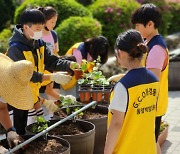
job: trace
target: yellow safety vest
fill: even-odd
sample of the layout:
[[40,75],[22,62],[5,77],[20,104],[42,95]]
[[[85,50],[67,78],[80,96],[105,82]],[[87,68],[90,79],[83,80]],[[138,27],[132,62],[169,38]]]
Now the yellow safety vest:
[[[152,77],[152,81],[139,83],[139,81],[137,84],[132,84],[132,79],[134,83],[135,83],[139,80],[139,76],[137,79],[132,72],[128,76],[126,74],[119,82],[121,82],[125,87],[127,89],[128,97],[127,109],[125,115],[123,124],[114,149],[113,154],[156,154],[155,133],[155,125],[156,107],[156,103],[158,98],[159,88],[159,83],[156,78]],[[109,126],[112,118],[112,114],[110,111],[108,114],[108,128]],[[114,93],[113,91],[110,98],[110,102],[112,100]],[[137,72],[143,76],[143,72]],[[127,77],[130,79],[128,80],[124,80],[128,78]],[[153,75],[150,75],[150,79],[151,77]]]
[[[34,66],[34,71],[41,73],[45,72],[44,71],[44,46],[43,46],[38,49],[36,49],[38,60],[38,66],[35,66],[34,58],[32,52],[33,51],[23,51],[23,53],[25,57],[26,60],[31,61]],[[41,83],[39,82],[36,83],[30,82],[30,86],[33,93],[34,101],[35,104],[38,100],[39,94],[39,88],[41,87]]]
[[[168,105],[168,77],[169,61],[168,50],[163,41],[160,35],[158,35],[153,38],[152,39],[147,45],[148,45],[150,52],[151,50],[151,48],[155,45],[159,45],[164,48],[167,54],[167,56],[164,64],[163,69],[161,72],[160,81],[160,91],[158,100],[157,109],[157,116],[162,116],[166,113]],[[149,53],[145,55],[143,62],[143,66],[146,66],[146,61]]]

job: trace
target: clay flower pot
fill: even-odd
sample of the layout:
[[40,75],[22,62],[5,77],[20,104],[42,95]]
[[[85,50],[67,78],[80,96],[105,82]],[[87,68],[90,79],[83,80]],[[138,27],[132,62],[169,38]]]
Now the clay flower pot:
[[92,95],[93,100],[96,101],[101,102],[102,101],[102,97],[103,93],[99,92],[93,92]]
[[83,78],[83,71],[79,69],[75,69],[74,72],[74,74],[77,80]]
[[167,123],[167,127],[166,125],[164,129],[162,132],[161,131],[158,138],[158,142],[160,146],[164,143],[168,135],[168,132],[169,126]]
[[85,92],[82,91],[78,94],[80,94],[80,101],[83,103],[88,103],[89,102],[91,97],[91,93],[89,92],[87,92],[83,91]]

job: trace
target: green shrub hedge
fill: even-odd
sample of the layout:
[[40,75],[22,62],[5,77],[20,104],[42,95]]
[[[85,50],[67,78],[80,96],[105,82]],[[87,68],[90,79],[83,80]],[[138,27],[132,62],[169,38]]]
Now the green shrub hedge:
[[110,43],[110,46],[113,47],[114,45],[114,43],[119,33],[130,28],[131,28],[131,16],[132,12],[136,10],[140,5],[139,3],[138,3],[134,0],[107,0],[103,1],[101,0],[97,0],[96,2],[89,6],[89,9],[93,12],[93,16],[100,21],[103,27],[103,35],[107,37]]
[[95,2],[97,0],[74,0],[81,4],[85,6],[89,5]]
[[8,47],[8,42],[11,36],[12,36],[12,32],[11,32],[10,28],[6,28],[8,29],[3,29],[1,33],[0,34],[0,51],[1,53],[5,53],[7,51]]
[[176,32],[180,32],[180,3],[169,3],[170,5],[170,9],[172,16],[172,17],[169,28],[168,29],[168,34],[171,34]]
[[56,29],[56,31],[58,35],[59,43],[60,55],[64,55],[70,47],[76,43],[83,41],[84,41],[88,38],[94,37],[100,35],[101,35],[101,24],[95,19],[88,17],[70,17],[62,22]]
[[40,0],[26,0],[16,9],[15,14],[14,22],[17,23],[18,23],[19,17],[22,12],[28,7],[31,6],[31,7],[38,6],[50,6],[54,7],[57,11],[59,16],[58,17],[57,25],[63,21],[65,19],[71,16],[92,16],[91,12],[83,6],[82,5],[78,3],[73,0]]
[[10,24],[13,20],[14,13],[15,9],[15,5],[14,0],[0,0],[0,31],[4,29],[2,28],[4,28],[10,25]]

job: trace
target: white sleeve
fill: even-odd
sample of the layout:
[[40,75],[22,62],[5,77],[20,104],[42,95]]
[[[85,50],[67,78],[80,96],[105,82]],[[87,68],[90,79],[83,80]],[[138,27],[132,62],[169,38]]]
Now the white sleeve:
[[127,104],[127,96],[128,98],[127,93],[127,91],[125,87],[119,82],[119,84],[118,82],[114,89],[114,95],[109,106],[109,110],[113,110],[112,109],[122,112],[126,112]]

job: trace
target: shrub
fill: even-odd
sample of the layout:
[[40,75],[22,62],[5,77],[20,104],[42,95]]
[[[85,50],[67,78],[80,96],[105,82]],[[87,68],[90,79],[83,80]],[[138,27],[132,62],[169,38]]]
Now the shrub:
[[180,25],[180,3],[176,2],[178,3],[169,3],[170,5],[170,9],[172,16],[172,17],[169,28],[168,29],[168,33],[171,34],[177,32],[179,32],[180,30],[179,26],[180,27],[179,23]]
[[89,8],[93,13],[93,16],[98,19],[101,23],[103,27],[103,35],[107,37],[110,43],[110,46],[113,47],[114,45],[115,40],[120,32],[121,32],[130,28],[131,28],[131,13],[137,9],[140,5],[140,4],[133,0],[120,0],[122,1],[116,0],[108,0],[104,1],[100,0],[97,0],[94,4],[90,5]]
[[59,16],[58,15],[58,19],[57,24],[61,23],[63,20],[71,16],[92,16],[91,12],[80,4],[76,2],[73,0],[59,0],[61,1],[53,0],[26,0],[26,1],[22,3],[22,5],[16,9],[15,14],[14,22],[17,23],[18,23],[19,17],[22,12],[28,7],[43,6],[50,6],[54,7],[57,11]]
[[59,41],[60,55],[61,55],[65,54],[70,47],[76,43],[84,41],[88,38],[94,37],[100,35],[101,35],[101,24],[95,19],[88,17],[70,17],[62,22],[56,29],[58,36]]
[[97,0],[74,0],[81,4],[85,6],[89,5],[95,2]]
[[12,36],[12,33],[10,29],[8,27],[7,29],[3,29],[3,30],[0,34],[0,51],[1,53],[5,53],[7,51],[9,38]]
[[143,4],[144,3],[152,3],[156,5],[156,6],[160,8],[162,15],[162,21],[160,26],[159,29],[158,29],[160,33],[164,36],[166,36],[168,34],[168,30],[171,22],[172,16],[171,12],[170,11],[170,5],[164,0],[157,0],[159,1],[155,0],[144,0]]
[[15,5],[14,0],[0,0],[0,8],[1,6],[0,13],[0,24],[1,22],[0,27],[0,31],[4,28],[10,25],[10,24],[13,20],[14,13],[15,9]]

